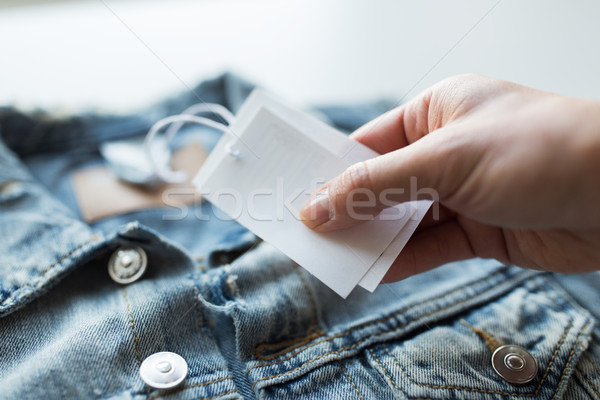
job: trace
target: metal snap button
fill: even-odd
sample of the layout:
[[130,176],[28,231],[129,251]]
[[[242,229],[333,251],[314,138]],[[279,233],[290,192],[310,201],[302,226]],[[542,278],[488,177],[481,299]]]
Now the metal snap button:
[[534,379],[538,371],[538,367],[536,359],[528,352],[520,346],[512,345],[503,345],[494,351],[492,358],[492,365],[495,371],[505,380],[514,384],[524,384],[529,382]]
[[170,352],[160,352],[152,354],[141,363],[139,371],[141,379],[149,386],[156,389],[167,389],[175,387],[181,383],[187,375],[188,371],[188,366],[185,360],[178,354]]
[[111,278],[116,282],[122,284],[129,284],[139,279],[144,273],[147,267],[147,256],[144,250],[137,246],[132,247],[119,247],[112,255],[108,264],[108,272]]

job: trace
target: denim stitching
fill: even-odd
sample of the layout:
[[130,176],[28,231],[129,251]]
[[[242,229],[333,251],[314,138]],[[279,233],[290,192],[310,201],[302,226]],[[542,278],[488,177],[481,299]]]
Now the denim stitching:
[[[333,351],[327,352],[305,362],[301,365],[289,371],[271,376],[261,378],[254,382],[252,386],[254,388],[257,383],[265,380],[279,377],[290,373],[302,368],[307,365],[328,355],[341,353],[342,351],[351,350],[368,340],[373,338],[376,339],[379,337],[387,334],[396,332],[414,323],[417,323],[421,320],[459,305],[472,299],[472,297],[470,297],[448,306],[424,315],[418,320],[411,321],[396,328],[390,331],[386,331],[372,337],[365,338],[349,346]],[[379,322],[383,319],[378,320],[363,324],[350,330],[343,334],[339,334],[316,342],[295,354],[291,356],[274,363],[268,363],[252,367],[246,371],[246,375],[248,378],[250,370],[259,367],[280,364],[288,360],[300,352],[319,343],[326,341],[329,341],[338,337],[348,335],[361,327],[368,326]],[[406,308],[414,307],[427,302],[425,301]],[[403,312],[401,310],[396,313]],[[432,298],[431,301],[437,298]]]
[[560,379],[556,388],[556,392],[552,398],[552,400],[555,399],[558,394],[560,388],[563,380],[564,380],[566,373],[566,371],[572,360],[572,358],[580,342],[580,339],[586,327],[590,324],[589,318],[580,331],[578,335],[574,345],[569,355],[567,362],[564,367],[562,372],[561,379]]
[[591,363],[596,371],[599,378],[600,378],[600,369],[593,358],[588,354],[585,354],[585,356]]
[[[311,304],[311,308],[313,319],[312,317],[312,322],[313,326],[318,327],[317,309],[316,300],[312,292],[309,288],[307,283],[300,270],[298,266],[294,266],[294,270],[298,276],[307,295]],[[319,331],[321,329],[315,329],[315,331]]]
[[[156,394],[149,397],[148,400],[153,400],[169,395],[177,393],[177,392],[191,388],[206,386],[210,384],[217,383],[226,380],[233,380],[233,377],[229,376],[225,376],[227,377],[223,377],[213,380],[204,382],[191,385],[185,385],[174,390],[164,393]],[[217,396],[216,397],[222,396],[230,393],[224,393]]]
[[[592,388],[595,393],[600,397],[600,388],[582,371],[580,371],[584,378]],[[594,360],[589,354],[585,353],[584,352],[584,357],[588,360],[595,370],[597,374],[597,378],[600,378],[600,370]]]
[[232,389],[227,392],[211,397],[207,398],[206,397],[202,398],[198,398],[197,400],[213,400],[226,395],[234,393],[239,393],[236,389]]
[[[307,365],[328,355],[337,354],[341,353],[343,351],[352,350],[366,341],[372,338],[377,338],[380,336],[398,331],[414,323],[419,322],[419,320],[414,320],[400,326],[393,330],[380,333],[381,334],[371,337],[367,337],[357,342],[350,346],[344,347],[334,351],[327,352],[316,357],[291,370],[275,375],[258,379],[253,385],[252,388],[259,382],[265,380],[282,376],[297,370]],[[421,320],[461,304],[464,302],[471,300],[471,298],[468,298],[461,301],[435,311],[429,313],[422,316]],[[344,336],[349,334],[358,328],[350,329],[345,335],[335,335],[328,339],[325,339],[315,343],[307,348],[311,347],[323,341],[328,341],[340,336]],[[289,357],[272,364],[263,364],[266,365],[273,365],[280,364],[293,357]],[[246,373],[248,377],[250,370],[264,365],[261,365],[250,368]],[[373,324],[379,321],[372,321]]]
[[[317,327],[317,331],[312,332],[313,328],[311,327],[309,330],[309,334],[303,337],[291,339],[276,343],[272,344],[261,344],[256,347],[254,354],[256,358],[260,360],[269,361],[274,359],[288,352],[298,348],[302,346],[319,337],[323,336],[324,332]],[[276,348],[282,346],[289,346],[275,353],[268,356],[265,356],[260,353],[264,350],[267,350],[271,348]]]
[[[76,252],[80,250],[84,247],[98,240],[100,238],[95,234],[91,239],[82,244],[78,246],[62,257],[43,271],[38,274],[43,277],[46,274],[52,269],[65,260],[70,257]],[[21,286],[14,290],[9,297],[8,297],[1,302],[0,305],[2,305],[9,300],[14,298],[15,293],[27,287],[33,287],[32,283],[28,283]]]
[[340,359],[340,365],[341,369],[354,388],[356,392],[361,400],[365,400],[358,388],[347,372],[343,365],[342,361]]
[[453,389],[479,392],[480,391],[488,393],[517,396],[536,396],[542,386],[557,355],[559,350],[564,342],[566,336],[571,329],[574,321],[572,319],[563,333],[563,335],[556,347],[552,357],[544,374],[536,389],[535,393],[531,394],[521,394],[501,392],[475,388],[451,386],[444,386],[424,384],[417,382],[406,372],[397,359],[389,350],[385,344],[382,345],[384,349],[394,360],[403,372],[411,381],[420,386],[424,386],[436,389]]
[[[316,300],[305,279],[300,271],[298,266],[294,266],[294,270],[298,276],[307,295],[311,304],[312,318],[312,325],[305,337],[290,339],[271,344],[267,343],[258,345],[253,353],[258,360],[269,361],[274,359],[288,352],[298,348],[321,336],[325,333],[318,325]],[[267,356],[262,355],[261,352],[266,349],[272,348],[276,348],[289,345],[290,346]]]
[[467,322],[464,318],[459,321],[464,325],[468,327],[481,339],[482,339],[492,354],[498,347],[502,346],[502,342],[494,337],[483,329],[476,327]]
[[135,348],[137,360],[138,362],[138,366],[141,366],[141,355],[139,343],[139,340],[137,332],[135,328],[134,322],[130,305],[127,295],[125,287],[122,287],[122,293],[126,303],[129,319],[130,324],[133,334],[135,342]]
[[382,364],[371,349],[369,349],[369,351],[376,362],[382,369],[387,377],[395,388],[407,397],[405,392],[398,387],[398,386],[388,371]]
[[581,369],[577,368],[578,371],[584,379],[590,386],[592,390],[600,399],[600,391],[598,388]]
[[[387,353],[394,361],[405,375],[415,384],[433,389],[442,389],[461,390],[473,392],[477,392],[510,396],[523,397],[532,397],[537,395],[541,389],[560,348],[561,348],[568,333],[571,330],[573,323],[572,319],[571,321],[565,330],[562,337],[557,346],[543,376],[538,385],[534,393],[512,393],[476,388],[445,385],[437,385],[425,384],[417,382],[409,375],[399,362],[399,360],[389,351],[388,347],[384,344],[382,346]],[[577,338],[579,338],[583,331],[590,321],[583,326]],[[563,378],[566,368],[566,366],[563,370]],[[566,365],[568,365],[570,361],[570,357],[569,359]],[[576,341],[574,348],[578,345]],[[572,353],[575,352],[573,348]]]
[[[247,370],[246,375],[248,376],[249,372],[256,368],[280,364],[294,357],[304,351],[323,342],[331,341],[335,339],[349,335],[356,331],[388,320],[411,309],[434,301],[462,290],[466,287],[478,284],[485,280],[489,279],[493,276],[503,271],[499,270],[490,275],[466,284],[434,297],[416,303],[373,321],[363,323],[346,331],[317,341],[298,351],[283,359],[273,363],[265,363],[253,366]],[[459,302],[432,312],[421,317],[421,319],[428,317],[434,314],[448,309],[454,307],[472,299],[474,297],[469,297]],[[418,322],[418,320],[411,321],[391,331],[394,332],[405,327],[414,322]],[[526,271],[513,276],[514,279],[519,276],[527,274]],[[367,338],[362,341],[369,340]],[[345,349],[340,349],[340,351]]]

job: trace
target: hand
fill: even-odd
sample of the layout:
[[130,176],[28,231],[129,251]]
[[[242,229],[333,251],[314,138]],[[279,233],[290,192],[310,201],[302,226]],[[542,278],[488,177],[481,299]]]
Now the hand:
[[383,280],[389,283],[452,261],[476,257],[490,258],[524,267],[560,272],[584,272],[600,269],[600,103],[560,96],[481,76],[467,75],[447,79],[427,90],[410,102],[383,115],[353,133],[351,137],[383,155],[352,166],[317,192],[301,210],[300,215],[307,226],[321,232],[342,229],[363,222],[350,217],[349,209],[355,188],[363,188],[373,192],[377,200],[372,207],[361,207],[360,215],[375,216],[390,203],[383,204],[380,196],[386,188],[404,188],[404,193],[386,197],[396,202],[414,200],[414,194],[409,192],[411,176],[419,188],[433,188],[439,197],[439,218],[434,218],[430,211]]

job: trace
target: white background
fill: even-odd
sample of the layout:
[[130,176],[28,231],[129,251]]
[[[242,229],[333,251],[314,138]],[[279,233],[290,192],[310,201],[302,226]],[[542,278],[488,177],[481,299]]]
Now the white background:
[[22,7],[0,6],[0,104],[17,103],[32,106],[75,109],[100,108],[123,112],[140,107],[190,87],[225,70],[233,71],[296,103],[347,103],[385,97],[401,102],[446,76],[466,72],[477,72],[568,95],[600,99],[600,5],[599,1],[517,0],[408,1],[394,0],[149,0],[143,1],[88,0]]

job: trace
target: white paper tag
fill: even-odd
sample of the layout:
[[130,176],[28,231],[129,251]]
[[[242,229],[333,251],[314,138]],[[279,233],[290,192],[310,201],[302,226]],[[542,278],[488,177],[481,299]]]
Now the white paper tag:
[[404,203],[386,210],[375,219],[349,229],[326,233],[314,232],[303,225],[298,216],[299,208],[322,184],[341,173],[353,163],[377,156],[375,152],[319,121],[301,112],[284,106],[265,94],[255,91],[241,108],[231,128],[235,135],[224,135],[193,181],[202,196],[266,241],[272,244],[344,298],[359,283],[370,291],[374,290],[412,234],[429,205],[421,202]]

